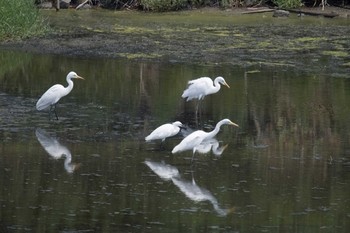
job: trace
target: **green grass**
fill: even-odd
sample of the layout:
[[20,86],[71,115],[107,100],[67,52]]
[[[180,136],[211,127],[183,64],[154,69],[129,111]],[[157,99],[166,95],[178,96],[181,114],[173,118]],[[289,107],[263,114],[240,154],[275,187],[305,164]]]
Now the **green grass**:
[[34,0],[0,0],[0,40],[7,40],[18,39],[41,35],[48,31],[48,26],[40,15],[38,10],[34,4]]

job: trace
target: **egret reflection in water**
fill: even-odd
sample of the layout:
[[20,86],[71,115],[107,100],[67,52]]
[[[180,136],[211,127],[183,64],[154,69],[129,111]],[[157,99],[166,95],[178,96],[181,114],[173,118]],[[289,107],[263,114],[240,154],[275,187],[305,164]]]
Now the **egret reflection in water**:
[[150,169],[162,179],[165,180],[170,180],[175,177],[179,177],[180,175],[178,170],[176,167],[166,164],[163,162],[155,162],[146,160],[145,163]]
[[233,209],[225,209],[221,208],[216,198],[212,194],[211,192],[204,188],[199,187],[192,176],[192,181],[188,181],[184,179],[182,179],[178,170],[175,166],[170,165],[163,162],[154,162],[146,160],[145,163],[149,168],[163,180],[171,180],[175,186],[177,186],[182,193],[188,198],[193,201],[197,202],[201,202],[208,201],[212,204],[214,209],[219,216],[225,216],[233,211]]
[[45,131],[41,129],[36,129],[35,133],[38,140],[41,145],[50,156],[57,160],[63,157],[64,155],[65,159],[64,162],[64,166],[65,170],[69,173],[73,173],[79,166],[79,164],[72,163],[72,158],[71,153],[68,148],[60,144],[58,140],[57,140],[53,137],[49,136],[49,134]]
[[173,183],[179,188],[181,192],[185,194],[186,197],[196,202],[199,202],[208,201],[212,204],[215,211],[221,216],[225,216],[233,211],[233,209],[224,209],[220,207],[218,202],[216,198],[213,196],[211,192],[204,188],[199,187],[196,183],[193,177],[191,182],[180,178],[176,178],[172,178]]
[[212,151],[212,153],[216,156],[221,156],[224,151],[228,146],[227,144],[221,147],[219,141],[215,138],[211,138],[213,139],[206,140],[197,146],[196,147],[195,151],[201,154],[206,154]]

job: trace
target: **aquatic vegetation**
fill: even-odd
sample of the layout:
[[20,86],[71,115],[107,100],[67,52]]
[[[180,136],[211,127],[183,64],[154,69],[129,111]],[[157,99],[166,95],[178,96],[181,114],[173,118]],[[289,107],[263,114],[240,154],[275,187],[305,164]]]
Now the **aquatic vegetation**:
[[321,41],[327,40],[327,38],[325,37],[298,37],[300,38],[296,38],[295,41],[298,42],[313,42],[317,43]]
[[273,1],[278,7],[283,8],[296,8],[302,6],[303,4],[301,0],[273,0]]
[[177,10],[181,9],[185,7],[187,3],[187,0],[140,0],[140,4],[143,8],[147,10],[158,11],[162,11]]
[[346,52],[342,51],[323,51],[322,53],[323,55],[327,55],[337,57],[346,57],[350,55]]
[[161,55],[159,54],[153,54],[137,53],[119,53],[118,55],[122,57],[125,57],[129,59],[138,59],[142,58],[145,59],[153,59],[161,57]]

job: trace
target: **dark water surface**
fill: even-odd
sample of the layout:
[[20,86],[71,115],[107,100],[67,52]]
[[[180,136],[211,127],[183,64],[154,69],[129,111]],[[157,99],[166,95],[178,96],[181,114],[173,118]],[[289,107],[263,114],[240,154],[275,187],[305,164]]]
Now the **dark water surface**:
[[[350,232],[350,125],[350,80],[317,73],[301,72],[289,67],[259,66],[246,68],[230,65],[188,65],[172,63],[151,63],[112,59],[83,59],[0,51],[0,84],[0,216],[0,232],[222,232]],[[168,139],[162,144],[158,142],[144,143],[144,137],[161,124],[179,120],[192,129],[200,128],[209,131],[223,118],[229,118],[241,127],[224,126],[211,147],[203,148],[208,153],[195,155],[195,161],[191,163],[192,152],[171,154],[171,150],[182,139],[181,135]],[[194,114],[195,103],[186,103],[180,98],[188,80],[202,76],[216,77],[222,75],[232,88],[223,87],[220,92],[205,99],[197,126]],[[35,103],[45,90],[55,83],[65,84],[65,77],[69,70],[75,70],[86,81],[76,80],[73,91],[61,100],[58,108],[59,120],[48,120],[48,113],[35,111]]]

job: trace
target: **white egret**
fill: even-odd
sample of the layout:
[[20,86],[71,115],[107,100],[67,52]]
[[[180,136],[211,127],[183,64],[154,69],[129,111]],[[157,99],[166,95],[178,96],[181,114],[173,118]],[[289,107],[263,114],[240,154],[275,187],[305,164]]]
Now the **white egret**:
[[191,101],[189,100],[195,99],[202,100],[205,96],[216,93],[220,90],[221,86],[220,84],[224,85],[230,88],[223,77],[219,76],[220,77],[215,78],[214,83],[211,78],[207,77],[203,77],[193,80],[188,81],[188,85],[187,89],[183,92],[182,97],[183,98],[187,98],[186,101]]
[[153,132],[146,137],[145,138],[146,141],[150,141],[160,139],[162,140],[162,142],[167,138],[173,136],[174,136],[179,133],[180,130],[183,125],[180,121],[176,121],[176,122],[164,124],[155,129]]
[[72,71],[73,72],[69,72],[66,78],[68,85],[67,87],[62,86],[64,85],[58,84],[54,85],[45,92],[41,97],[36,104],[36,109],[39,111],[43,110],[49,107],[50,107],[49,113],[51,117],[51,111],[54,111],[57,121],[58,119],[56,111],[56,105],[59,100],[63,97],[69,94],[72,90],[74,85],[72,79],[76,78],[77,79],[84,79],[76,74],[76,73]]
[[228,119],[223,119],[217,123],[213,131],[209,132],[206,132],[202,130],[199,130],[195,131],[183,139],[178,145],[173,148],[172,153],[176,153],[188,150],[193,150],[193,154],[195,153],[196,149],[196,147],[200,145],[204,140],[208,140],[211,139],[216,136],[219,131],[221,126],[226,124],[231,125],[238,127],[239,127],[237,124]]

